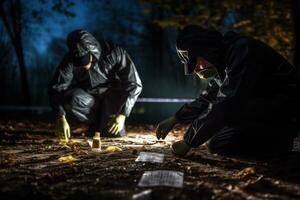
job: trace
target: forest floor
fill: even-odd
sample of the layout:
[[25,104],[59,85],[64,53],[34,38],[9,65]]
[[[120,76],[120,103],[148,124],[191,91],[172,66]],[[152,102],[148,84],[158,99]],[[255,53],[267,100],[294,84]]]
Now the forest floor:
[[[61,145],[53,133],[54,126],[51,122],[23,120],[24,121],[0,121],[0,199],[90,199],[132,199],[133,195],[151,188],[151,194],[143,199],[300,199],[300,137],[296,139],[293,153],[287,157],[261,161],[257,161],[249,159],[233,158],[224,157],[210,154],[205,145],[195,149],[185,158],[174,157],[170,150],[170,144],[181,138],[184,132],[184,128],[178,128],[169,135],[165,141],[157,141],[155,135],[155,125],[145,125],[127,126],[128,135],[123,138],[102,138],[102,148],[112,145],[120,147],[123,151],[112,153],[100,153],[92,152],[84,134],[86,127],[80,124],[72,124],[73,144]],[[137,185],[144,172],[153,170],[176,170],[184,173],[184,182],[182,188],[159,187],[143,188]],[[134,162],[141,150],[166,154],[163,163],[148,163]],[[77,160],[65,163],[58,160],[61,157],[70,155]],[[251,170],[244,170],[241,174],[241,170],[250,167]]]

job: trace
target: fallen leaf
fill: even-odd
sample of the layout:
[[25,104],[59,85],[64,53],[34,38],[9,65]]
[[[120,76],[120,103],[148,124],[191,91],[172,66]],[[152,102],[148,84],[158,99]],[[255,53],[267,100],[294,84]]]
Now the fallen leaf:
[[249,167],[245,168],[237,173],[237,175],[238,177],[243,179],[246,178],[247,178],[252,175],[256,173],[255,169],[252,167]]
[[67,155],[69,156],[61,156],[58,160],[63,163],[68,163],[78,160],[71,155]]
[[59,142],[60,145],[72,145],[81,143],[81,141],[80,140],[72,139],[71,139],[67,141],[64,139],[60,139]]
[[120,152],[123,150],[119,147],[115,146],[108,146],[105,151],[107,153]]

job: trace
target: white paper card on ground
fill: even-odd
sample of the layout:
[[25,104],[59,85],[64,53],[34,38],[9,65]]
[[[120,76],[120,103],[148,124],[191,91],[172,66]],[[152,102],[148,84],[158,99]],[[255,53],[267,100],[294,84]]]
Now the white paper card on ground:
[[161,170],[157,170],[155,171],[146,171],[142,176],[138,184],[139,187],[144,187],[161,186],[174,187],[179,188],[183,187],[183,183],[184,175],[183,173],[178,171]]
[[147,152],[140,152],[136,160],[134,161],[137,162],[144,162],[159,163],[163,163],[164,158],[164,154],[159,153]]
[[145,190],[139,193],[135,194],[132,196],[132,200],[150,200],[151,198],[152,189],[147,189],[149,190]]

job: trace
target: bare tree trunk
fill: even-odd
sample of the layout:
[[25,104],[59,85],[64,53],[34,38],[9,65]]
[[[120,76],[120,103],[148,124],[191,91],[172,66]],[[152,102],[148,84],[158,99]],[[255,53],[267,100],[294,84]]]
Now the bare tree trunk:
[[162,27],[161,27],[154,23],[152,22],[155,21],[157,17],[158,18],[162,17],[163,11],[154,4],[152,4],[151,7],[151,16],[150,20],[147,25],[148,25],[149,30],[152,37],[150,38],[152,51],[152,54],[154,58],[153,60],[155,68],[155,76],[160,76],[160,74],[163,74],[163,44],[163,38],[164,36]]
[[[22,40],[22,24],[21,20],[22,16],[22,6],[20,0],[10,0],[9,3],[10,13],[9,12],[4,10],[4,2],[3,0],[0,4],[0,14],[4,25],[7,31],[15,50],[17,58],[19,65],[21,84],[22,91],[23,95],[24,104],[26,105],[30,105],[31,103],[30,93],[29,88],[27,76],[27,71],[25,62],[24,57],[23,47]],[[7,18],[11,17],[11,21]],[[8,16],[9,14],[12,16]],[[9,23],[12,22],[12,24]]]
[[27,71],[25,63],[24,56],[22,40],[21,33],[18,33],[16,36],[16,42],[15,49],[17,56],[19,64],[20,74],[21,81],[22,85],[22,91],[25,105],[29,105],[31,104],[31,100],[29,88]]
[[294,16],[295,34],[295,46],[294,57],[293,62],[296,68],[298,73],[300,72],[299,70],[300,66],[300,0],[294,0],[294,7],[293,5],[294,12]]

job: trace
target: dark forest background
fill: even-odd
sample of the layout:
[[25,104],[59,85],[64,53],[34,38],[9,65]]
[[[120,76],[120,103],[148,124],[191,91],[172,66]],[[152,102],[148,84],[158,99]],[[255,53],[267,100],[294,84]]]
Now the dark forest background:
[[[0,107],[13,109],[17,106],[48,106],[47,85],[60,61],[67,50],[65,40],[68,33],[74,29],[83,28],[91,32],[96,38],[108,40],[127,49],[135,63],[141,77],[144,87],[141,97],[150,98],[195,98],[205,86],[205,82],[199,81],[195,76],[183,76],[183,70],[175,51],[175,40],[178,29],[189,23],[194,23],[217,29],[223,32],[234,30],[254,37],[265,42],[278,51],[299,69],[300,5],[298,0],[193,0],[187,1],[179,0],[71,0],[0,0],[0,84],[1,90]],[[133,112],[133,116],[141,117],[147,115],[149,119],[153,118],[158,119],[176,111],[182,104],[162,104],[138,103]]]

